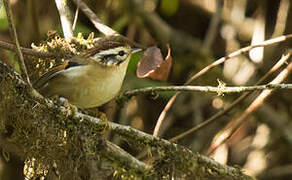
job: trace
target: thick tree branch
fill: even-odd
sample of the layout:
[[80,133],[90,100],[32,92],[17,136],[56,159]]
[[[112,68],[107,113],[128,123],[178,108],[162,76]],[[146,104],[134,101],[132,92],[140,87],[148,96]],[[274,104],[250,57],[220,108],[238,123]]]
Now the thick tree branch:
[[[59,106],[47,100],[40,101],[31,96],[27,91],[27,84],[14,72],[9,68],[0,62],[0,83],[1,87],[0,94],[0,134],[1,138],[8,139],[7,143],[11,145],[17,144],[20,148],[22,152],[15,152],[24,159],[33,158],[37,159],[39,163],[49,166],[56,162],[59,173],[64,175],[68,174],[68,169],[75,169],[70,175],[76,177],[85,169],[93,169],[87,166],[93,162],[100,164],[92,167],[96,169],[102,170],[102,165],[103,159],[106,159],[121,168],[127,169],[137,177],[148,174],[149,166],[137,160],[133,157],[116,146],[103,139],[103,131],[108,127],[106,123],[99,119],[76,112],[72,108]],[[158,177],[158,174],[169,173],[170,169],[174,170],[176,177],[188,177],[192,178],[201,177],[205,177],[237,179],[253,179],[243,174],[239,169],[219,164],[211,159],[195,153],[183,147],[155,137],[129,127],[113,123],[108,123],[111,130],[136,146],[157,148],[163,153],[157,163],[162,162],[164,166],[154,167],[151,171],[151,176]],[[10,152],[9,145],[5,151]]]
[[68,171],[72,170],[70,177],[79,177],[85,169],[89,170],[89,177],[93,171],[91,165],[93,161],[100,165],[93,167],[95,171],[98,170],[102,172],[104,159],[111,162],[113,167],[118,167],[130,170],[134,173],[142,175],[150,167],[139,161],[129,154],[111,143],[106,141],[103,137],[103,131],[107,128],[107,123],[97,119],[95,124],[85,115],[81,116],[69,107],[65,108],[54,104],[50,101],[43,99],[37,99],[29,93],[28,86],[13,70],[4,65],[0,61],[0,84],[1,88],[0,93],[0,136],[1,141],[0,145],[8,152],[12,152],[19,156],[24,160],[29,158],[33,158],[37,160],[37,164],[41,164],[47,167],[51,167],[55,163],[63,177],[68,176]]

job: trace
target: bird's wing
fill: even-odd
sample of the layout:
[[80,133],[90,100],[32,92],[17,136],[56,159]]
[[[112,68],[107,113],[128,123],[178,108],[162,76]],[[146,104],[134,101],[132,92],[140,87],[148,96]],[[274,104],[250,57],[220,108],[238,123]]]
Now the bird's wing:
[[69,62],[69,60],[65,60],[67,61],[64,61],[64,63],[58,66],[56,66],[52,68],[47,72],[43,74],[40,78],[33,83],[33,87],[36,89],[40,89],[41,88],[52,78],[59,72],[63,70],[68,66]]
[[33,87],[36,89],[39,89],[45,86],[48,81],[54,77],[60,72],[64,70],[66,70],[72,67],[80,66],[85,65],[89,63],[90,62],[85,59],[87,58],[84,58],[76,56],[77,57],[73,57],[69,60],[65,60],[64,63],[58,66],[56,66],[52,68],[47,72],[42,75],[37,81],[33,83]]

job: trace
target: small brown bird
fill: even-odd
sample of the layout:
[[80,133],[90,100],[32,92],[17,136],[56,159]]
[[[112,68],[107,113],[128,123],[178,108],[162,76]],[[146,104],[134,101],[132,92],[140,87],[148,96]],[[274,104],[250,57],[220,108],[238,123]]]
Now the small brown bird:
[[102,41],[99,46],[88,51],[86,55],[82,56],[77,56],[65,61],[62,65],[53,68],[39,78],[34,84],[34,88],[40,92],[44,97],[50,97],[57,95],[65,98],[72,104],[82,108],[91,108],[100,106],[114,98],[118,93],[122,85],[126,72],[131,55],[132,54],[141,50],[142,49],[132,48],[129,44],[124,41],[119,41],[108,38]]

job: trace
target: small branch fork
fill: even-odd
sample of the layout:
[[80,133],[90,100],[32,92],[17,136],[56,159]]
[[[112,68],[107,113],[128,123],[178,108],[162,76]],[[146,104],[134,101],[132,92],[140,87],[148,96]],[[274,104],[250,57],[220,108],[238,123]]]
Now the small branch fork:
[[[190,78],[185,84],[186,85],[190,84],[191,83],[196,79],[203,75],[211,69],[221,64],[230,59],[239,55],[241,55],[248,52],[252,49],[258,47],[262,47],[267,46],[285,41],[292,38],[292,34],[288,34],[264,41],[260,43],[248,46],[240,49],[229,54],[228,55],[217,60],[211,64],[207,66],[197,73]],[[154,136],[158,136],[159,131],[162,124],[165,118],[166,114],[174,102],[176,98],[180,93],[181,92],[177,92],[168,102],[161,113],[157,121],[153,134]]]

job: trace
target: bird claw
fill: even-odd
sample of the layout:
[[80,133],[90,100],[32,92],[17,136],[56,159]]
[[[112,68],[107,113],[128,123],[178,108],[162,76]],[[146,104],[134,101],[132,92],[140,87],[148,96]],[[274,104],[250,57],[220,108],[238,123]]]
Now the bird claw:
[[78,113],[78,108],[74,105],[70,104],[68,100],[66,98],[60,97],[56,97],[55,100],[57,104],[59,104],[65,108],[67,113],[66,116],[67,118],[70,115],[74,115],[77,111]]

